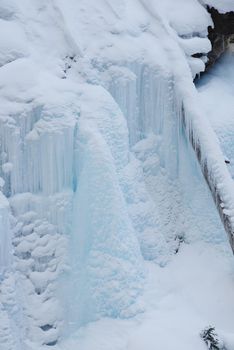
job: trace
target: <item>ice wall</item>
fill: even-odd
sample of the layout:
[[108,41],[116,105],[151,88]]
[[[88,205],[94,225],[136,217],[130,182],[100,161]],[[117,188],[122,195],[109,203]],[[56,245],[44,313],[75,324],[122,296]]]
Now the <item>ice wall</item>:
[[[163,266],[175,255],[181,240],[188,242],[198,239],[221,241],[223,233],[212,202],[183,129],[183,107],[185,100],[188,122],[197,119],[192,78],[204,65],[203,59],[195,58],[191,66],[190,56],[200,50],[205,53],[209,48],[205,35],[210,16],[195,0],[191,3],[201,21],[191,26],[183,15],[183,25],[178,25],[182,20],[178,13],[172,25],[158,2],[138,1],[100,1],[98,5],[91,0],[72,1],[34,1],[23,0],[20,4],[12,0],[10,7],[6,1],[0,5],[1,27],[8,34],[17,30],[19,34],[19,44],[14,52],[15,38],[0,44],[0,53],[7,52],[8,60],[1,60],[0,77],[4,92],[0,94],[1,109],[0,120],[0,176],[4,178],[3,193],[8,197],[12,216],[11,230],[8,225],[8,211],[5,198],[0,207],[0,249],[14,250],[14,265],[17,272],[16,290],[22,290],[22,343],[19,348],[25,349],[25,339],[39,346],[55,346],[63,334],[101,317],[130,317],[143,310],[139,302],[144,286],[145,273],[143,259],[150,260]],[[0,256],[3,265],[10,264],[9,254]],[[10,321],[14,315],[6,312]]]
[[72,276],[75,274],[75,285],[72,312],[78,325],[83,324],[97,317],[103,316],[116,317],[120,316],[130,317],[136,310],[130,308],[142,289],[143,263],[135,233],[128,216],[125,202],[119,184],[112,156],[104,141],[97,131],[82,123],[79,128],[78,136],[80,145],[78,149],[80,159],[77,191],[74,198],[74,211],[72,249],[74,262]]
[[10,228],[10,217],[9,219],[10,211],[9,204],[7,200],[3,195],[1,191],[0,192],[0,272],[2,272],[6,269],[7,269],[11,266],[12,256],[12,247],[11,242],[12,234]]
[[[149,202],[154,208],[154,213],[148,221],[150,210],[147,209],[147,215],[142,215],[142,211],[133,206],[135,212],[133,216],[136,231],[141,233],[139,237],[143,251],[143,255],[146,259],[154,253],[153,258],[162,263],[163,257],[168,256],[173,249],[172,241],[178,237],[186,236],[186,240],[202,239],[219,242],[226,239],[212,200],[212,197],[207,189],[194,152],[189,144],[188,137],[184,130],[184,120],[182,96],[177,89],[177,76],[164,71],[159,64],[147,65],[139,61],[119,68],[110,67],[110,79],[109,88],[112,95],[118,103],[126,117],[129,128],[131,149],[140,163],[143,181],[150,194]],[[150,254],[150,241],[153,237],[157,237],[157,249],[152,249]],[[159,232],[163,232],[163,236],[167,238],[167,245],[171,248],[166,250],[161,240]],[[195,188],[196,196],[190,188]],[[125,102],[127,95],[129,103]],[[138,212],[138,219],[135,217]],[[129,192],[125,188],[125,193]]]
[[121,73],[115,75],[111,80],[108,88],[114,98],[122,110],[127,120],[129,132],[130,144],[132,146],[152,132],[157,135],[160,135],[162,142],[160,149],[161,154],[160,157],[162,165],[166,167],[171,176],[176,176],[177,158],[174,153],[178,146],[178,136],[181,126],[180,114],[181,112],[181,102],[176,94],[173,75],[169,72],[162,70],[160,65],[156,64],[152,65],[139,62],[133,62],[122,69],[128,71],[128,76],[124,75],[124,79]]

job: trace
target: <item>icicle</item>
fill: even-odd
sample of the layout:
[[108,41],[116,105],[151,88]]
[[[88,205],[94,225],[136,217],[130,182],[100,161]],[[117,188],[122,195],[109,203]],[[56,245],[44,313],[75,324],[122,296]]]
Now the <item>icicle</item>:
[[9,205],[7,200],[3,195],[1,191],[0,192],[0,272],[10,267],[12,259],[11,234],[9,216]]

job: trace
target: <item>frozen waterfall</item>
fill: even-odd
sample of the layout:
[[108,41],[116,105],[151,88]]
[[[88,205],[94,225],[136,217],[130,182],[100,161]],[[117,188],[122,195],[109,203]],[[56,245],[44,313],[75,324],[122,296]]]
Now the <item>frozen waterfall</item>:
[[[102,0],[97,4],[92,0],[9,1],[0,3],[0,29],[8,39],[0,43],[0,284],[0,349],[11,350],[67,349],[63,342],[71,338],[77,330],[79,334],[106,320],[126,325],[150,318],[149,305],[153,305],[152,315],[163,306],[165,314],[174,307],[174,296],[180,295],[177,278],[184,267],[183,254],[198,259],[200,246],[215,249],[226,244],[227,239],[215,206],[232,220],[234,197],[233,182],[223,160],[217,137],[200,106],[199,96],[193,83],[193,77],[205,68],[206,54],[211,49],[206,30],[212,21],[205,8],[196,0],[177,0],[186,13],[182,17],[173,1],[123,0]],[[153,325],[160,334],[161,315]],[[175,270],[167,281],[162,278],[171,268]],[[197,321],[196,328],[204,321],[200,313]],[[216,193],[219,201],[213,202],[211,192]],[[91,346],[82,347],[76,349],[94,350]],[[208,179],[209,189],[203,175]]]
[[0,273],[1,271],[10,267],[12,260],[12,247],[11,242],[12,236],[10,228],[10,220],[9,216],[10,214],[9,205],[6,199],[0,191]]

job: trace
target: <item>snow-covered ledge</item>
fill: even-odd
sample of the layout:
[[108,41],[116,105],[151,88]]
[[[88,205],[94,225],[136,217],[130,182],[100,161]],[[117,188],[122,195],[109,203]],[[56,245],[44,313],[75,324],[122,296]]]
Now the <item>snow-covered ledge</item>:
[[[234,253],[234,182],[226,166],[225,159],[220,147],[218,138],[211,126],[205,113],[200,105],[197,91],[187,70],[185,70],[186,62],[185,57],[181,54],[181,50],[174,46],[172,50],[168,47],[166,48],[171,60],[175,63],[174,68],[175,86],[183,100],[183,121],[187,136],[195,152],[203,174],[206,181],[210,189],[218,211],[226,231],[228,235],[230,244]],[[169,29],[164,27],[166,31]]]
[[201,168],[202,172],[212,194],[215,204],[228,236],[233,253],[234,253],[234,183],[229,172],[227,170],[223,155],[218,145],[218,141],[217,137],[209,125],[198,111],[197,112],[190,110],[190,102],[189,99],[184,102],[184,123],[187,135],[195,152]]

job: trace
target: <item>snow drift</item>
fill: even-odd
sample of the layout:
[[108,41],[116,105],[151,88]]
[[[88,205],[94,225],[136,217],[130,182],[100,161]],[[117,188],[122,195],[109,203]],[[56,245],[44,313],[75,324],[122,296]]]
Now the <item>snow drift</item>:
[[[148,277],[145,259],[164,267],[172,260],[183,242],[192,243],[199,241],[217,243],[225,242],[226,237],[189,141],[189,132],[193,132],[211,176],[223,195],[224,208],[232,209],[234,204],[233,183],[224,163],[216,136],[200,109],[193,78],[205,69],[206,56],[211,47],[207,35],[207,27],[212,24],[209,14],[198,1],[128,1],[120,0],[115,2],[100,0],[97,5],[92,0],[22,1],[12,1],[0,3],[0,28],[3,35],[0,41],[0,99],[1,103],[0,122],[0,172],[2,193],[0,199],[0,277],[6,291],[0,298],[3,319],[0,323],[0,332],[5,335],[0,342],[2,349],[17,350],[59,345],[61,341],[78,328],[103,317],[127,319],[144,312],[147,308],[143,300],[145,282]],[[193,55],[197,53],[203,53],[197,58]]]

